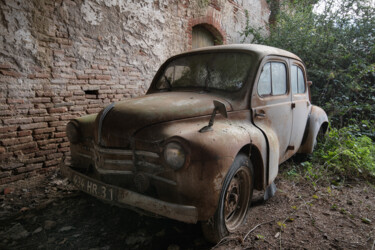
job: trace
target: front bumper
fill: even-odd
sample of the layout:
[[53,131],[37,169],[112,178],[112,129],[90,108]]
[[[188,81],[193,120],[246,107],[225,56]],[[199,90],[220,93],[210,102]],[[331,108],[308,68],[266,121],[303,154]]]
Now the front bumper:
[[104,201],[109,202],[114,205],[121,206],[130,206],[150,212],[159,215],[172,219],[188,223],[197,223],[198,219],[198,212],[195,206],[181,205],[163,201],[147,196],[119,187],[110,185],[89,177],[83,174],[78,172],[67,166],[62,166],[61,168],[62,174],[72,181],[73,183],[78,189]]

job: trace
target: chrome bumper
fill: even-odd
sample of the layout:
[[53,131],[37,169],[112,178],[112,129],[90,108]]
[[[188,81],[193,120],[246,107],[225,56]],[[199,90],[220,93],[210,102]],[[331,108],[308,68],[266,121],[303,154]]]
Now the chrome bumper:
[[197,223],[198,219],[198,212],[196,207],[192,206],[175,204],[163,201],[147,196],[122,188],[110,185],[89,177],[74,170],[67,166],[62,166],[61,169],[62,174],[72,181],[72,182],[78,189],[104,201],[109,202],[115,205],[121,206],[125,205],[137,208],[159,215],[172,219],[188,223]]

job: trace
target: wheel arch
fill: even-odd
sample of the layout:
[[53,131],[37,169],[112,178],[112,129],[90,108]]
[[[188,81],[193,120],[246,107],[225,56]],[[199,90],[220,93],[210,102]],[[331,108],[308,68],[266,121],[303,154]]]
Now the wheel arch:
[[253,166],[254,173],[254,188],[258,190],[263,190],[265,186],[266,181],[265,180],[265,166],[264,161],[259,149],[258,149],[256,145],[252,144],[248,144],[243,146],[240,150],[237,155],[241,153],[243,153],[250,157],[250,160]]
[[307,123],[304,137],[301,145],[298,151],[298,153],[312,153],[314,148],[314,145],[316,137],[317,136],[320,129],[323,129],[323,133],[326,133],[328,129],[328,123],[329,125],[328,117],[324,110],[317,106],[312,105],[312,108],[311,113],[308,119]]

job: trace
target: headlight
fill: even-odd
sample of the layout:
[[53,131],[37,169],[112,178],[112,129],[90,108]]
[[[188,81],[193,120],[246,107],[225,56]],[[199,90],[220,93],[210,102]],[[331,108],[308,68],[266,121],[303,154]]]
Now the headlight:
[[73,122],[69,122],[66,127],[66,133],[68,138],[71,143],[75,143],[74,144],[79,142],[80,138],[79,132],[77,127]]
[[184,166],[186,158],[186,154],[183,148],[179,143],[175,142],[170,142],[165,146],[164,151],[164,159],[168,166],[175,170],[179,169]]

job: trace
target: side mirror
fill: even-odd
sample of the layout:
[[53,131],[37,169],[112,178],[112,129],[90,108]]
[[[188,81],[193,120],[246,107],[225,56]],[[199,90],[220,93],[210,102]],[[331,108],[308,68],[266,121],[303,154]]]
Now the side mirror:
[[207,131],[212,131],[212,127],[214,123],[215,115],[216,117],[216,112],[218,112],[223,116],[226,118],[228,117],[226,108],[225,104],[219,101],[215,100],[213,100],[214,108],[208,125],[206,126],[205,126],[199,130],[200,133],[209,132]]
[[226,118],[228,117],[226,108],[225,104],[222,103],[222,102],[215,100],[213,100],[213,102],[215,109],[216,110],[223,116]]

